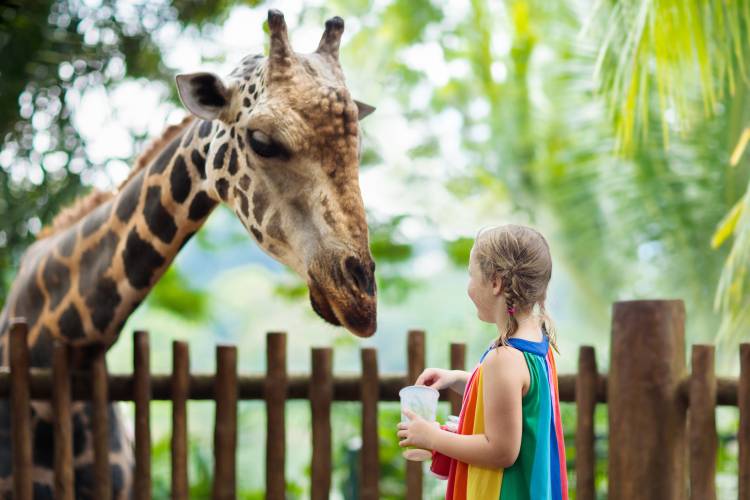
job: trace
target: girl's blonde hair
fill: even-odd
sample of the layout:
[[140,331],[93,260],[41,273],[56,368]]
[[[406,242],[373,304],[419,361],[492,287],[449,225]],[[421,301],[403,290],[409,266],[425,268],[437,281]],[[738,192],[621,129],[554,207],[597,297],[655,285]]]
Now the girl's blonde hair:
[[505,329],[496,341],[496,345],[507,345],[507,339],[516,333],[519,326],[515,315],[520,312],[532,312],[536,305],[551,346],[557,351],[555,326],[545,308],[545,303],[548,285],[551,277],[552,264],[549,246],[543,235],[533,228],[512,224],[508,224],[480,230],[475,240],[473,251],[485,281],[500,278],[506,307],[514,312],[508,315],[508,321]]

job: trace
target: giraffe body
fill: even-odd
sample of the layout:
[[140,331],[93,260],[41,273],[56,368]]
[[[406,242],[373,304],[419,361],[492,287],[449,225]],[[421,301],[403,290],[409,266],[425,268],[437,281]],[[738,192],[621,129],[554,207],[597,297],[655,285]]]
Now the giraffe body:
[[[343,25],[339,17],[328,21],[318,50],[311,54],[294,54],[289,44],[282,14],[269,10],[270,56],[247,56],[226,82],[209,72],[177,76],[178,89],[185,106],[195,115],[170,128],[140,157],[129,177],[115,193],[94,193],[60,216],[26,252],[0,318],[0,363],[8,365],[8,331],[12,318],[23,317],[28,323],[31,365],[51,368],[52,345],[56,338],[74,347],[73,368],[86,369],[91,349],[106,349],[116,341],[123,326],[178,253],[219,203],[227,203],[263,250],[298,273],[308,283],[312,308],[325,320],[365,337],[376,330],[374,266],[369,250],[367,226],[358,182],[359,140],[358,120],[373,109],[350,98],[338,60],[338,47]],[[35,498],[51,498],[54,488],[52,469],[53,446],[51,404],[33,401],[32,416]],[[133,492],[133,446],[115,405],[110,406],[110,440],[113,498],[129,498]],[[77,498],[92,498],[93,454],[89,403],[79,402],[73,404],[74,458]],[[7,497],[12,487],[9,406],[4,400],[0,404],[0,496]]]

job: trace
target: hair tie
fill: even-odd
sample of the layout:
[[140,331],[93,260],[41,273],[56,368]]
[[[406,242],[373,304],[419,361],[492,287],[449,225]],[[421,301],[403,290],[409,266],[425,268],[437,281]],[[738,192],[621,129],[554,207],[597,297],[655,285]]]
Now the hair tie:
[[513,315],[515,314],[516,310],[516,308],[514,307],[508,307],[507,310],[508,314]]

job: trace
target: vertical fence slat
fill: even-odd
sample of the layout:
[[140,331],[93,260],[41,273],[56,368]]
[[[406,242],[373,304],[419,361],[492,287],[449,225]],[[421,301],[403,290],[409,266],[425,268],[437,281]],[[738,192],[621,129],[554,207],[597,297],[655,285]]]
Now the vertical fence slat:
[[594,348],[590,346],[582,346],[579,351],[578,372],[576,379],[576,391],[577,423],[575,439],[576,459],[575,465],[576,473],[576,500],[595,500],[595,457],[594,453],[595,439],[594,419],[598,374]]
[[109,459],[109,444],[108,379],[106,363],[106,350],[103,346],[94,350],[91,367],[92,381],[93,430],[94,452],[94,476],[95,480],[94,495],[97,499],[106,500],[111,498],[111,477]]
[[331,454],[331,404],[333,395],[332,352],[331,348],[312,348],[312,375],[310,379],[310,399],[312,418],[312,433],[311,496],[312,500],[328,499],[330,494],[332,461]]
[[133,338],[133,376],[134,380],[133,391],[133,398],[135,406],[135,477],[134,492],[136,500],[146,500],[151,498],[151,451],[150,418],[151,385],[150,374],[150,352],[148,331],[136,331]]
[[214,467],[213,498],[217,500],[232,499],[236,498],[236,464],[237,430],[238,390],[237,362],[237,346],[225,345],[216,347],[216,363],[217,361],[215,384],[216,408],[214,432],[214,454],[215,458]]
[[678,388],[685,376],[685,349],[684,336],[685,312],[683,301],[653,300],[616,302],[613,307],[610,369],[608,377],[609,456],[608,499],[613,500],[638,498],[660,500],[683,499],[686,495],[686,447],[685,432],[686,410],[679,397]]
[[750,498],[750,343],[744,343],[740,345],[740,376],[738,386],[738,402],[740,418],[738,433],[739,449],[739,468],[738,487],[739,499],[744,500]]
[[189,491],[187,461],[188,444],[187,439],[187,400],[189,393],[189,345],[183,341],[173,341],[173,363],[171,384],[172,388],[172,426],[171,459],[172,467],[171,486],[173,499],[187,499]]
[[266,450],[266,497],[270,500],[285,499],[285,449],[286,445],[285,432],[285,406],[287,387],[286,334],[279,332],[269,332],[267,336],[267,371],[264,389],[267,415]]
[[362,443],[360,469],[360,478],[361,489],[360,498],[364,500],[375,500],[379,498],[379,486],[378,482],[380,475],[378,430],[378,418],[377,414],[379,394],[379,382],[377,360],[377,352],[375,348],[362,348],[361,353],[362,374],[361,385],[362,419]]
[[[450,343],[450,365],[452,370],[465,370],[466,346],[464,343]],[[462,395],[452,390],[449,390],[451,407],[451,413],[454,415],[459,415],[461,409],[462,399]]]
[[13,498],[20,500],[32,500],[32,458],[30,416],[30,376],[29,371],[30,359],[27,341],[27,326],[23,318],[13,319],[10,334],[11,413],[11,439],[13,451],[12,473],[13,477]]
[[53,350],[53,390],[52,397],[54,428],[54,470],[55,498],[61,500],[74,500],[74,482],[72,436],[71,407],[71,388],[69,366],[69,350],[66,344],[55,342]]
[[716,468],[716,459],[718,444],[715,415],[716,399],[716,380],[714,370],[714,345],[693,345],[692,350],[692,364],[689,385],[689,405],[688,416],[690,478],[690,490],[691,498],[711,500],[716,498],[715,478]]
[[[408,376],[408,383],[413,384],[424,369],[425,367],[425,332],[420,330],[412,330],[408,332],[407,344]],[[421,500],[423,495],[422,480],[422,462],[407,461],[406,482],[406,496],[407,500]]]

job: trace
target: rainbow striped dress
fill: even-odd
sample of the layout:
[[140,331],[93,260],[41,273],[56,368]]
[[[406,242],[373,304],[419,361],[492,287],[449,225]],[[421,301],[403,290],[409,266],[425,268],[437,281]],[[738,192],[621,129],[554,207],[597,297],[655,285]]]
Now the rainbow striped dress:
[[[567,477],[564,443],[560,415],[556,367],[547,336],[545,334],[543,340],[539,342],[510,338],[509,344],[523,353],[529,370],[530,378],[529,390],[522,400],[522,435],[520,451],[517,460],[511,467],[504,469],[489,469],[464,463],[454,459],[451,463],[445,500],[521,500],[568,500]],[[486,350],[470,377],[464,394],[458,427],[459,434],[480,434],[484,432],[483,383],[482,362],[492,346]]]

